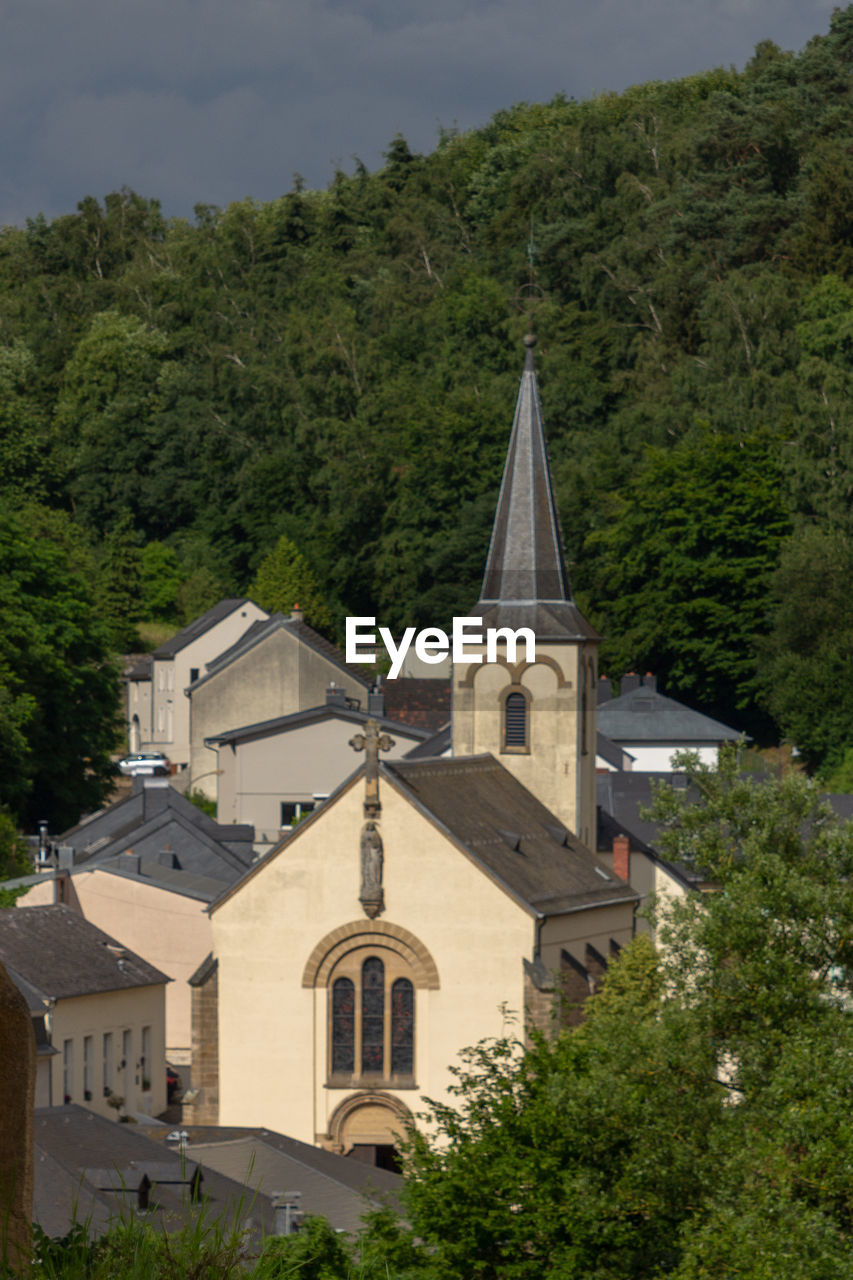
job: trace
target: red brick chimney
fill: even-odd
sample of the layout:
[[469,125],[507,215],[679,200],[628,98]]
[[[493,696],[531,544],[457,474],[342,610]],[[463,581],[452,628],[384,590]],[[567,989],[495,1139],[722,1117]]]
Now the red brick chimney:
[[613,874],[627,882],[630,882],[630,856],[629,837],[625,835],[618,835],[613,838],[612,848],[613,852]]

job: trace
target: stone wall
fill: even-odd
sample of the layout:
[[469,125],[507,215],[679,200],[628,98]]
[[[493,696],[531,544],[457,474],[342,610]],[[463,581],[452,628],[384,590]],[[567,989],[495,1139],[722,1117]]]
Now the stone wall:
[[210,956],[190,980],[192,992],[192,1101],[185,1103],[183,1110],[184,1123],[215,1126],[219,1121],[219,1065],[218,962]]

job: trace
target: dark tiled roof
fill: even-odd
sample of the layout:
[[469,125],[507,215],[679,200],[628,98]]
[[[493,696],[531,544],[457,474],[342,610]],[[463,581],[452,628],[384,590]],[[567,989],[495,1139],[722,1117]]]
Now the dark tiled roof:
[[532,627],[538,639],[559,638],[597,639],[596,634],[573,603],[566,569],[558,517],[552,486],[531,341],[528,345],[479,602],[471,614],[482,615],[486,626]]
[[237,642],[208,664],[206,674],[200,677],[193,687],[204,683],[240,656],[280,629],[286,630],[347,674],[369,689],[373,677],[364,669],[356,665],[347,663],[344,652],[305,623],[278,613],[270,616],[267,621],[254,623]]
[[614,838],[621,836],[628,836],[630,849],[638,850],[653,862],[662,867],[686,889],[694,888],[703,880],[702,876],[681,864],[675,864],[663,858],[649,845],[627,828],[616,818],[607,812],[599,805],[597,809],[597,842],[599,851],[612,851]]
[[198,1163],[188,1151],[185,1159],[150,1135],[162,1138],[171,1131],[165,1125],[143,1132],[136,1126],[117,1124],[77,1105],[36,1109],[34,1121],[34,1218],[50,1236],[63,1236],[75,1222],[82,1222],[91,1238],[103,1234],[120,1215],[124,1220],[135,1211],[136,1189],[145,1174],[155,1185],[146,1221],[173,1230],[193,1220],[253,1223],[256,1230],[272,1231],[274,1214],[267,1197],[251,1197],[244,1185],[204,1167],[201,1188],[205,1203],[193,1206],[188,1197],[188,1183]]
[[405,677],[394,680],[386,680],[382,686],[387,716],[401,723],[434,733],[449,720],[451,699],[451,680],[416,677]]
[[[354,724],[364,724],[369,717],[367,710],[358,710],[344,706],[325,704],[314,708],[231,730],[205,739],[205,743],[230,744],[249,739],[290,732],[310,724],[330,719],[337,719]],[[390,733],[396,732],[410,737],[424,739],[427,735],[427,730],[384,717],[375,717],[383,729]]]
[[[597,776],[597,801],[600,812],[609,815],[625,833],[629,834],[640,848],[650,848],[657,853],[660,848],[659,828],[657,823],[643,816],[641,812],[652,804],[654,783],[668,784],[694,801],[699,799],[698,788],[689,784],[685,774],[640,772],[627,771],[602,773]],[[690,870],[678,864],[680,871],[692,879],[696,878]]]
[[408,760],[432,758],[442,756],[450,749],[452,737],[451,725],[449,721],[427,740],[419,744],[406,753],[404,758]]
[[200,637],[249,601],[246,597],[224,599],[190,623],[154,651],[153,659],[166,659],[172,657],[189,644]]
[[123,674],[125,679],[132,681],[143,681],[151,679],[152,671],[152,655],[128,655],[128,664]]
[[597,711],[598,728],[615,742],[678,743],[736,741],[742,736],[735,730],[647,687],[642,687],[598,705]]
[[409,795],[437,820],[488,872],[539,915],[557,914],[614,901],[635,902],[638,896],[632,888],[600,867],[594,855],[492,755],[470,757],[385,763],[380,767],[388,776],[398,781]]
[[169,982],[167,976],[66,906],[48,906],[0,909],[0,957],[12,976],[18,974],[47,998],[60,999]]

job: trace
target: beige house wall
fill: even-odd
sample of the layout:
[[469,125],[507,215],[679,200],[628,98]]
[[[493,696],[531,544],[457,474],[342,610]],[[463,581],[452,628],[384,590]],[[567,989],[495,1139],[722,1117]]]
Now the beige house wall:
[[[334,1109],[359,1090],[327,1088],[328,1017],[327,977],[316,986],[303,986],[306,964],[320,941],[349,922],[368,933],[371,927],[359,904],[363,785],[360,780],[296,834],[212,914],[214,945],[219,964],[220,1124],[262,1124],[312,1143],[328,1132]],[[463,1047],[508,1029],[503,1004],[517,1016],[519,1029],[524,1005],[523,958],[532,956],[536,927],[530,911],[511,898],[389,783],[381,784],[385,906],[378,925],[413,935],[437,968],[438,988],[416,984],[415,1088],[380,1087],[415,1113],[425,1097],[447,1098],[448,1068]],[[380,957],[387,955],[379,938],[369,944]]]
[[[127,685],[127,705],[126,709],[127,731],[127,752],[142,750],[151,743],[152,735],[152,681],[148,680],[128,680]],[[134,717],[138,717],[139,727],[139,747],[134,743],[132,728]]]
[[[491,752],[550,810],[589,847],[595,846],[595,718],[597,679],[597,646],[536,642],[536,662],[528,666],[523,660],[523,647],[519,646],[519,663],[455,664],[453,679],[453,754],[464,755]],[[529,694],[529,752],[504,751],[502,741],[504,696],[514,686]]]
[[[107,1105],[107,1093],[112,1092],[124,1098],[124,1111],[157,1115],[166,1108],[165,997],[163,984],[141,987],[58,1000],[50,1016],[51,1043],[58,1052],[51,1059],[53,1106],[64,1102],[65,1044],[70,1041],[73,1062],[68,1099],[110,1119],[117,1119],[117,1111]],[[112,1081],[104,1079],[104,1037],[112,1034],[113,1076]],[[89,1098],[84,1093],[84,1039],[91,1036]],[[144,1027],[150,1028],[150,1060],[143,1075],[141,1061]],[[125,1067],[121,1066],[125,1033],[129,1033],[130,1054]],[[151,1084],[149,1089],[143,1088],[144,1078]]]
[[367,688],[353,677],[282,627],[274,632],[195,689],[190,700],[191,749],[190,754],[190,786],[218,801],[218,751],[204,746],[204,738],[324,704],[327,690],[332,681],[366,706]]
[[[630,849],[630,884],[642,897],[637,907],[636,926],[637,932],[647,932],[656,941],[656,934],[649,920],[641,914],[653,895],[663,904],[667,900],[673,900],[684,896],[686,892],[683,883],[653,858],[636,849]],[[596,858],[607,870],[612,870],[613,858],[612,852],[599,851]]]
[[[358,767],[362,759],[348,743],[362,727],[350,721],[330,718],[277,734],[272,734],[219,748],[219,784],[218,821],[222,823],[249,823],[254,825],[257,845],[277,843],[280,838],[281,802],[311,802],[316,795],[328,796]],[[395,746],[382,757],[387,760],[399,759],[422,739],[394,731]]]
[[189,701],[185,693],[192,669],[197,669],[202,676],[207,665],[240,639],[254,622],[268,618],[268,614],[251,601],[247,601],[225,618],[185,646],[172,658],[152,661],[151,741],[143,743],[143,749],[152,748],[164,751],[176,765],[183,766],[189,762],[190,733],[189,726]]
[[[211,949],[212,935],[206,903],[133,879],[101,870],[85,871],[81,869],[73,873],[72,884],[76,900],[73,905],[85,918],[173,979],[166,989],[165,1050],[167,1059],[177,1067],[191,1062],[191,995],[188,979]],[[56,882],[51,878],[36,885],[15,904],[22,908],[53,904]]]

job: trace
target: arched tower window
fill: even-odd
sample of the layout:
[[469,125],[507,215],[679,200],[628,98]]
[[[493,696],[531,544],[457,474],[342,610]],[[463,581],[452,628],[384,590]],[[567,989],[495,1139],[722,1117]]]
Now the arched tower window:
[[412,982],[405,978],[395,980],[391,989],[391,1066],[392,1074],[412,1075],[414,1068],[414,988]]
[[352,980],[344,977],[336,980],[332,987],[331,1069],[333,1073],[351,1073],[355,1066],[355,989]]
[[368,957],[362,967],[361,1067],[364,1074],[383,1074],[385,1058],[384,1050],[385,1034],[385,966],[378,957]]
[[510,753],[527,753],[530,749],[530,710],[529,697],[525,692],[517,688],[506,693],[503,702],[502,751]]

